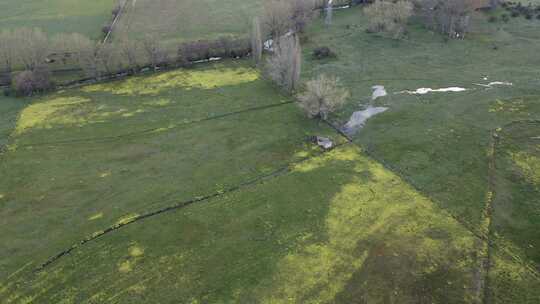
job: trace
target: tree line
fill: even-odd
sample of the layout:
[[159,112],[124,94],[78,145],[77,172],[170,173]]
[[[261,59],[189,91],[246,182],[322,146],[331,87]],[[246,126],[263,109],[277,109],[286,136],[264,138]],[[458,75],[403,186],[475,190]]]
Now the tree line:
[[11,83],[14,90],[18,95],[26,95],[51,89],[53,84],[51,80],[51,66],[57,68],[78,69],[82,70],[87,78],[98,78],[120,72],[135,73],[144,68],[155,68],[176,65],[186,66],[197,60],[204,60],[214,57],[242,57],[247,55],[250,50],[249,42],[245,39],[223,37],[215,40],[188,42],[175,46],[165,43],[154,36],[149,35],[142,37],[132,38],[127,31],[118,31],[111,42],[103,43],[92,40],[82,34],[74,33],[63,33],[50,37],[42,30],[38,28],[19,28],[12,30],[4,30],[0,32],[0,74],[7,78],[4,82]]

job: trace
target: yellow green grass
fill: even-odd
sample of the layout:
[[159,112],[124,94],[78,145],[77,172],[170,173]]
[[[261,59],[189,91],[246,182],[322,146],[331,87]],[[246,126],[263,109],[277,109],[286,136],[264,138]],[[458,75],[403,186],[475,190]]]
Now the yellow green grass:
[[336,302],[349,303],[354,299],[376,302],[416,303],[420,300],[441,303],[474,303],[477,295],[473,291],[474,281],[471,269],[476,267],[475,254],[477,239],[446,213],[395,175],[368,157],[356,147],[349,145],[292,167],[290,173],[213,200],[137,222],[78,249],[41,273],[28,277],[18,276],[19,280],[28,280],[28,288],[6,288],[4,294],[16,300],[30,298],[37,302],[64,299],[65,303],[91,303],[95,302],[124,303],[149,299],[160,302],[179,301],[185,303],[225,302],[238,303],[318,303]]

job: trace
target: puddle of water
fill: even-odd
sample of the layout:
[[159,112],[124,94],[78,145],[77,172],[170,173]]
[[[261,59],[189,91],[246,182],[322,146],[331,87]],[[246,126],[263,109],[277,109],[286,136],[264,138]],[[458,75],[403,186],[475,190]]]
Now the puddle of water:
[[199,60],[192,62],[195,63],[201,63],[210,62],[219,61],[223,59],[220,57],[210,57],[212,58]]
[[508,82],[494,81],[496,82],[491,82],[487,84],[481,84],[475,83],[474,85],[480,86],[483,87],[490,88],[494,86],[513,86],[513,83],[509,82]]
[[460,92],[467,91],[467,89],[459,87],[450,87],[446,88],[435,89],[427,88],[420,88],[414,91],[408,91],[408,90],[399,92],[397,93],[402,93],[414,95],[422,95],[427,94],[433,92]]
[[390,108],[384,107],[374,107],[370,106],[362,111],[358,111],[353,113],[349,121],[342,127],[342,131],[349,136],[353,135],[361,129],[365,124],[367,120],[376,115],[385,112]]
[[376,85],[371,88],[374,90],[372,96],[372,100],[374,100],[380,97],[388,96],[387,95],[387,91],[386,91],[384,86],[378,85]]

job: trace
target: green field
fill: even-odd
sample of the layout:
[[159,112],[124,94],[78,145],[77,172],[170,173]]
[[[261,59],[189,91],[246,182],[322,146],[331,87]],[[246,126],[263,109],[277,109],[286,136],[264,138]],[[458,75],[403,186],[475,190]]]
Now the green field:
[[0,28],[36,27],[41,28],[49,34],[66,33],[74,32],[84,34],[94,39],[98,39],[101,34],[101,28],[103,24],[111,19],[111,12],[116,2],[115,0],[42,0],[38,1],[34,0],[2,0],[0,3]]
[[[540,303],[540,237],[540,76],[540,21],[514,17],[509,23],[488,23],[484,14],[475,15],[472,31],[464,40],[447,41],[412,21],[407,38],[399,41],[365,31],[367,24],[360,8],[336,11],[333,26],[327,27],[318,19],[308,30],[304,49],[303,80],[324,72],[339,77],[352,94],[345,108],[330,118],[338,126],[346,122],[352,113],[369,104],[389,107],[388,111],[370,120],[350,143],[327,124],[305,118],[290,97],[284,96],[246,61],[232,61],[128,78],[124,80],[68,89],[27,100],[0,97],[0,144],[5,148],[0,160],[0,303],[445,303]],[[187,7],[201,11],[181,20],[220,20],[166,34],[161,25],[136,25],[163,34],[164,39],[183,40],[243,33],[239,26],[257,6],[244,6],[229,19],[204,18],[223,6],[204,1],[186,2]],[[164,24],[187,13],[137,0],[131,10],[146,8],[145,14],[159,14]],[[340,145],[327,153],[308,142],[309,135],[327,135]],[[465,92],[409,95],[405,89],[463,87]],[[329,46],[338,57],[324,60],[311,59],[314,47]],[[389,95],[371,102],[373,85],[384,85]],[[512,82],[508,85],[484,86],[490,82]]]
[[[479,261],[474,256],[479,240],[443,210],[352,144],[346,144],[325,155],[306,141],[307,136],[317,134],[328,135],[338,142],[346,142],[331,129],[305,118],[297,108],[244,63],[227,63],[186,71],[177,71],[59,92],[35,101],[22,111],[1,166],[1,172],[9,172],[0,183],[2,198],[2,253],[1,267],[4,278],[0,286],[3,303],[121,303],[142,301],[195,303],[216,302],[263,303],[329,301],[335,298],[345,303],[359,296],[369,301],[384,299],[390,287],[395,293],[393,298],[411,302],[419,298],[446,303],[458,303],[478,297],[472,288],[476,282],[471,272]],[[100,236],[72,250],[37,273],[33,272],[49,258],[90,236]],[[214,192],[217,196],[183,207],[156,214],[151,213]],[[101,234],[105,228],[122,226],[112,232]]]
[[249,31],[252,18],[261,12],[262,0],[247,1],[241,0],[218,1],[212,0],[158,0],[154,1],[130,0],[130,4],[126,5],[126,12],[121,18],[117,29],[127,28],[132,37],[143,37],[148,34],[157,37],[166,42],[193,41],[204,39],[215,39],[219,37],[241,36],[246,38]]
[[[471,230],[486,235],[486,197],[489,190],[489,151],[492,131],[514,120],[540,119],[540,101],[538,71],[540,60],[537,51],[540,47],[540,21],[528,21],[523,18],[512,19],[508,24],[502,23],[488,24],[477,16],[472,32],[465,40],[444,42],[442,38],[416,25],[411,26],[409,37],[403,41],[395,41],[380,35],[365,33],[366,23],[359,16],[360,12],[356,9],[337,12],[333,26],[328,30],[320,24],[311,28],[309,44],[303,49],[307,60],[304,72],[306,78],[321,72],[339,76],[355,97],[348,107],[334,117],[334,121],[341,123],[347,120],[352,111],[357,110],[360,104],[369,104],[372,85],[384,85],[389,93],[388,97],[375,101],[376,105],[389,106],[390,110],[373,119],[353,140],[391,167]],[[540,260],[537,256],[523,253],[537,248],[530,242],[513,240],[507,235],[498,241],[501,247],[513,247],[510,255],[530,266],[537,279],[531,280],[527,295],[537,301],[539,297],[529,294],[539,287],[538,270]],[[419,88],[444,88],[456,86],[469,89],[460,93],[432,93],[424,95],[398,94],[404,90],[415,90]],[[311,50],[319,46],[330,46],[337,54],[337,58],[321,62],[310,59]],[[536,227],[524,225],[521,229],[519,239],[538,235]],[[477,85],[493,81],[513,82],[513,86],[495,86],[488,88]],[[507,217],[505,209],[495,208],[495,218]],[[531,210],[518,210],[514,217],[527,216]],[[495,205],[498,199],[497,191],[506,192],[502,189],[494,189]],[[503,294],[511,288],[498,286]]]

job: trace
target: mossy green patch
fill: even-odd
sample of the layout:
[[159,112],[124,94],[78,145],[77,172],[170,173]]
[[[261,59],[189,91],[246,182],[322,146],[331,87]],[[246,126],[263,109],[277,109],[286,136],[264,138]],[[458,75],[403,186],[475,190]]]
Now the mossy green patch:
[[530,154],[526,152],[518,152],[516,153],[512,153],[511,157],[515,164],[521,171],[524,177],[530,182],[540,187],[540,157]]
[[232,86],[255,81],[259,78],[259,72],[253,68],[241,67],[233,68],[219,65],[212,69],[192,70],[177,70],[149,76],[133,77],[119,83],[114,82],[105,84],[98,84],[85,87],[81,90],[86,93],[103,92],[108,92],[112,94],[132,96],[141,95],[158,95],[163,92],[174,88],[195,89],[204,89],[208,90],[228,86]]
[[[388,298],[401,303],[416,303],[426,300],[436,303],[474,303],[472,270],[477,265],[474,256],[476,238],[450,216],[381,165],[366,156],[354,145],[346,145],[304,162],[309,171],[300,166],[293,167],[289,173],[190,207],[148,218],[101,237],[99,241],[88,243],[53,265],[50,270],[58,274],[43,278],[48,286],[65,286],[60,289],[52,288],[42,299],[62,298],[66,289],[77,290],[76,296],[84,300],[100,291],[100,297],[123,303],[137,300],[140,296],[132,287],[144,288],[144,296],[162,301],[253,303],[349,303],[360,297],[370,302],[383,302]],[[34,285],[26,286],[22,295],[34,295]],[[32,284],[45,284],[38,280]],[[92,281],[98,275],[100,280]]]
[[44,101],[37,102],[27,107],[23,110],[17,123],[16,132],[19,135],[32,128],[45,128],[50,127],[54,124],[76,124],[85,121],[84,118],[74,115],[73,110],[77,110],[82,104],[90,102],[90,99],[81,97],[53,97]]

